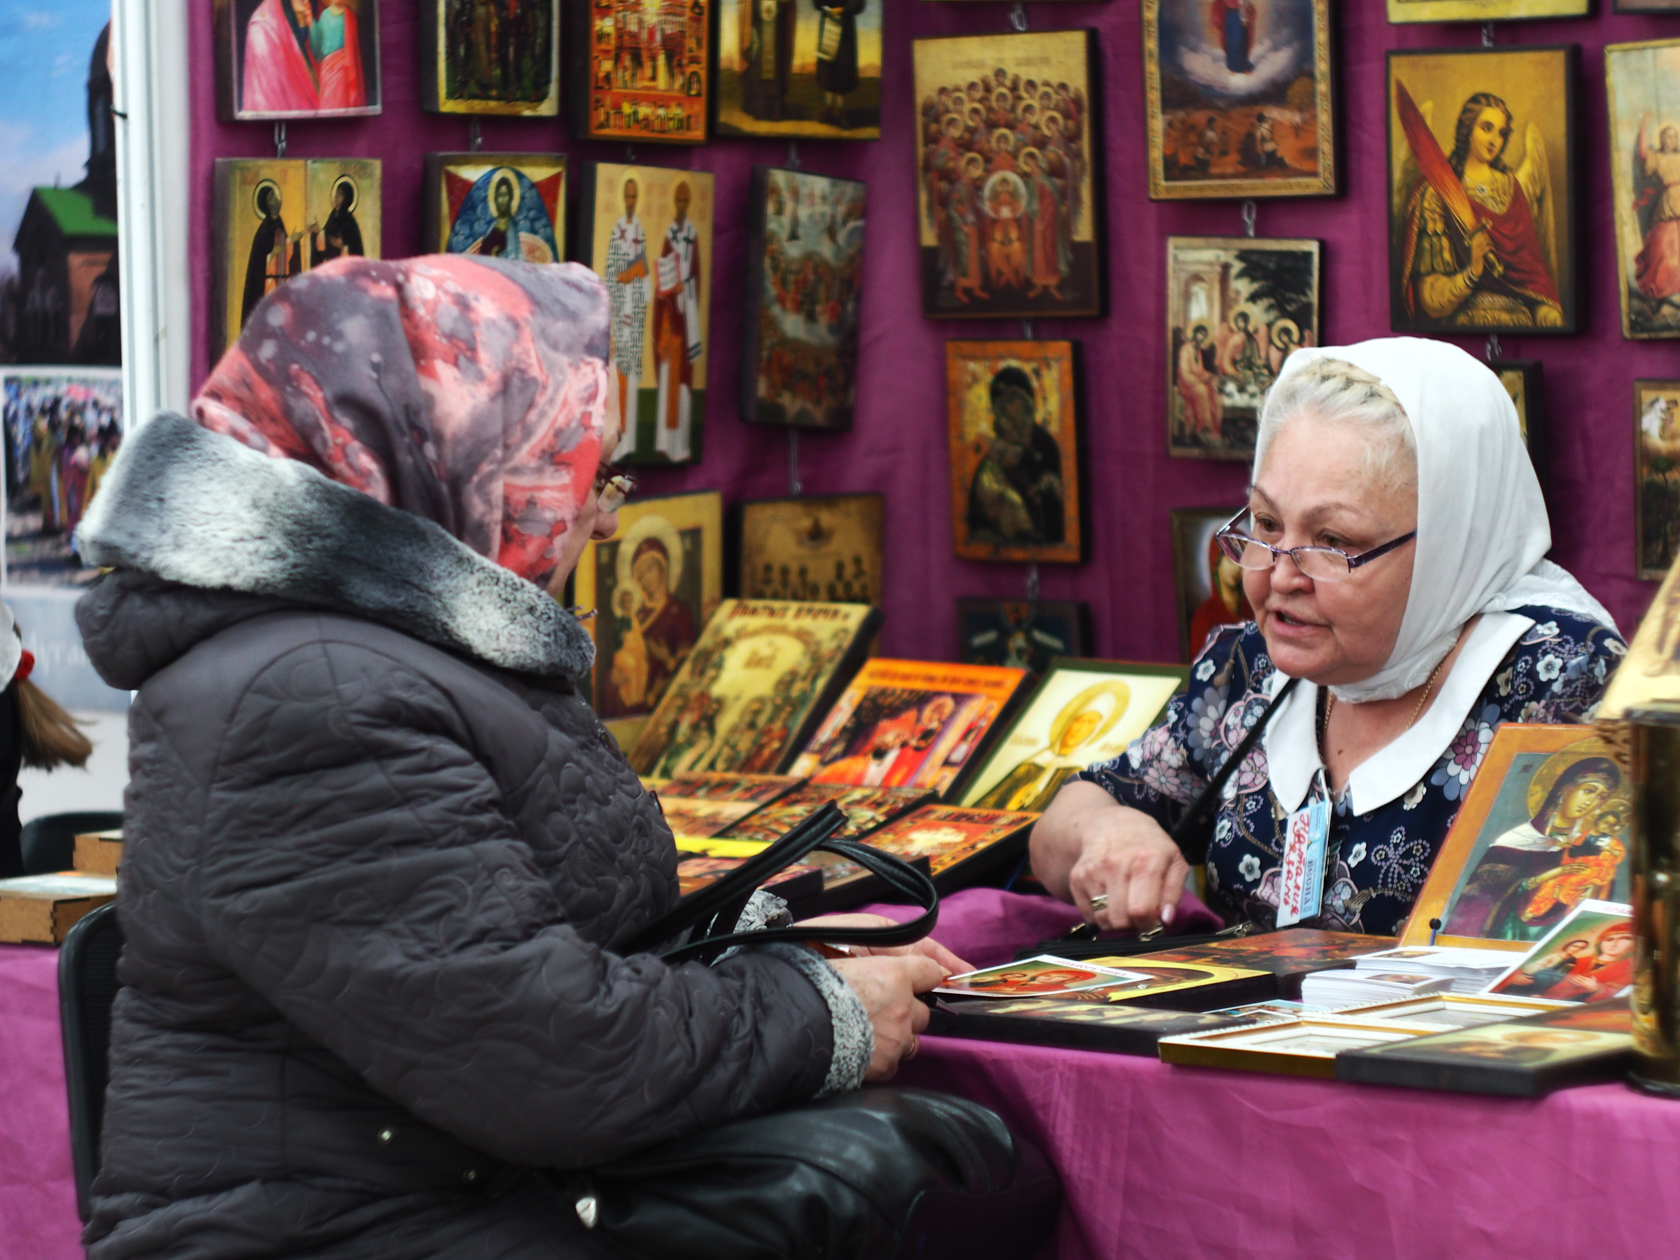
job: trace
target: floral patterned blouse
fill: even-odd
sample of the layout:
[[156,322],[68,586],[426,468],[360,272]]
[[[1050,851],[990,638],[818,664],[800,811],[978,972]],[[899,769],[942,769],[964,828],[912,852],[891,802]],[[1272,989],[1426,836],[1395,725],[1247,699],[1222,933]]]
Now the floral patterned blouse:
[[[1303,926],[1392,936],[1404,923],[1497,728],[1502,722],[1571,723],[1589,721],[1626,646],[1615,630],[1566,612],[1532,607],[1514,610],[1534,620],[1488,679],[1458,732],[1428,772],[1406,794],[1366,813],[1354,815],[1347,786],[1338,793],[1330,825],[1321,913]],[[1164,719],[1111,761],[1092,766],[1078,777],[1104,788],[1119,802],[1149,814],[1169,830],[1266,709],[1265,686],[1274,669],[1258,626],[1251,622],[1218,630],[1195,660],[1187,690],[1171,700]],[[1275,921],[1286,815],[1271,788],[1264,744],[1257,745],[1223,790],[1221,805],[1211,820],[1205,871],[1208,901],[1230,920],[1251,919],[1269,926]]]

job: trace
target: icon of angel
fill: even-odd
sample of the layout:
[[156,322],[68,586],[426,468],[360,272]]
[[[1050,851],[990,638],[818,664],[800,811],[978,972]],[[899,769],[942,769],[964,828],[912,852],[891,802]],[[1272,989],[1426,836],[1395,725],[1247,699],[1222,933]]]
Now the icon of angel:
[[1546,143],[1538,124],[1529,120],[1521,135],[1521,161],[1514,171],[1509,166],[1517,124],[1504,99],[1482,91],[1465,100],[1456,120],[1451,155],[1444,155],[1430,125],[1432,102],[1417,107],[1402,82],[1395,82],[1407,148],[1394,203],[1402,212],[1399,275],[1406,312],[1418,324],[1468,329],[1555,328],[1564,324],[1558,288],[1558,241]]
[[1669,121],[1658,126],[1655,148],[1651,144],[1647,132],[1654,116],[1647,113],[1641,121],[1635,151],[1634,209],[1640,218],[1643,246],[1636,260],[1635,282],[1640,293],[1654,302],[1673,301],[1680,304],[1680,127]]

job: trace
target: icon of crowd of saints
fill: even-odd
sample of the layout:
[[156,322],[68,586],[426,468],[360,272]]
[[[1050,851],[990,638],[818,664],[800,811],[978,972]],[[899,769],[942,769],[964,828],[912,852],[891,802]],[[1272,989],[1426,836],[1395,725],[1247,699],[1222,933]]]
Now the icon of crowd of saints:
[[1000,309],[1049,312],[1080,303],[1092,290],[1079,265],[1090,255],[1093,224],[1086,222],[1092,155],[1086,150],[1090,133],[1087,95],[1078,82],[1038,77],[999,65],[989,72],[938,85],[917,83],[924,95],[920,105],[922,200],[937,243],[937,292],[924,308],[943,314],[994,313]]
[[765,184],[763,290],[759,297],[759,333],[755,421],[841,429],[850,426],[855,396],[859,303],[862,281],[865,184],[772,169]]
[[1603,741],[1590,738],[1550,756],[1531,756],[1532,768],[1516,763],[1501,789],[1501,796],[1516,793],[1525,803],[1524,818],[1495,835],[1466,880],[1447,917],[1443,930],[1452,935],[1523,941],[1539,940],[1585,900],[1628,900],[1627,836],[1631,805],[1624,777]]
[[590,134],[597,137],[704,139],[706,125],[708,8],[704,0],[592,0],[590,11]]

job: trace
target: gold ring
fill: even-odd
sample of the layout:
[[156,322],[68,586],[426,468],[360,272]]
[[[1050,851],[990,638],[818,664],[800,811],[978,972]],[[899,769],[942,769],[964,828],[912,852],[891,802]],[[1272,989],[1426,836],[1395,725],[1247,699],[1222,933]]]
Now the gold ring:
[[1099,894],[1092,897],[1090,903],[1090,908],[1092,912],[1100,912],[1107,908],[1108,898],[1107,894]]

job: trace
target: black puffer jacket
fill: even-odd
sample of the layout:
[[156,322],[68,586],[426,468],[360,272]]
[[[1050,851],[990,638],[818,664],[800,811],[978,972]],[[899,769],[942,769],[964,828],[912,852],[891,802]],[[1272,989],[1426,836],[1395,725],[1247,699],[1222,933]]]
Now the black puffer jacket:
[[119,566],[78,607],[88,653],[111,685],[135,689],[119,910],[125,934],[96,1210],[87,1234],[90,1257],[558,1257],[609,1255],[537,1169],[584,1167],[676,1134],[857,1082],[870,1051],[861,1008],[833,971],[802,950],[747,951],[709,969],[608,952],[675,899],[674,848],[660,814],[568,678],[589,662],[587,638],[551,600],[424,522],[167,416],[135,433],[108,478],[82,537],[96,561]]

